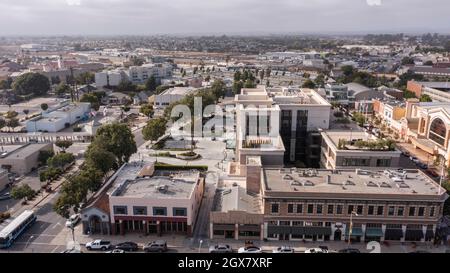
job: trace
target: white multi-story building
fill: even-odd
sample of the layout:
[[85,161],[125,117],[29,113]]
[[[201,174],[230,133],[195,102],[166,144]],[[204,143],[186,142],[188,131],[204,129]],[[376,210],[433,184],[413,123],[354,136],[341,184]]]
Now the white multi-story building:
[[316,92],[310,89],[286,88],[267,88],[263,86],[253,89],[242,88],[241,94],[235,96],[236,112],[236,142],[237,156],[241,164],[246,164],[248,156],[261,156],[262,165],[282,165],[286,162],[294,163],[301,162],[308,166],[312,166],[319,163],[321,138],[318,129],[328,129],[331,105]]
[[197,88],[187,87],[174,87],[166,90],[160,94],[156,95],[155,94],[154,103],[155,108],[159,109],[163,109],[172,103],[176,102],[184,98],[186,95],[191,94],[197,90]]
[[172,76],[172,66],[168,64],[145,64],[141,66],[133,66],[129,68],[128,73],[129,80],[133,83],[140,84],[145,83],[152,75],[157,81],[171,76]]
[[116,70],[112,71],[106,71],[100,72],[95,74],[95,82],[97,87],[112,86],[118,86],[122,80],[126,79],[128,77],[127,76],[124,71]]
[[88,117],[91,107],[91,103],[83,103],[71,104],[67,101],[62,103],[56,107],[43,112],[41,116],[31,119],[26,122],[26,128],[28,132],[57,132],[73,124],[78,121]]

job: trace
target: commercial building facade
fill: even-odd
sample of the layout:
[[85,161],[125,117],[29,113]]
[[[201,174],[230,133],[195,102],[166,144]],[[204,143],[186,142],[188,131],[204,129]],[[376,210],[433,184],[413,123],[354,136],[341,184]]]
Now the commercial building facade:
[[421,242],[433,240],[435,235],[437,225],[442,215],[443,204],[448,197],[446,191],[419,170],[409,170],[404,172],[390,171],[344,170],[316,170],[270,169],[265,168],[262,175],[262,187],[264,207],[264,238],[274,240],[339,241],[348,240],[350,235],[352,241],[362,242],[367,241],[408,241]]

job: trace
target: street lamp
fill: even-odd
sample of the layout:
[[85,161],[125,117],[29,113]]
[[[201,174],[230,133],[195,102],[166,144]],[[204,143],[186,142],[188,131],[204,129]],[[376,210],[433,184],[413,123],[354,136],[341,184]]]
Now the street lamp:
[[354,211],[352,211],[350,215],[350,224],[349,228],[348,243],[348,247],[350,247],[351,240],[351,236],[353,227],[353,220],[352,222],[353,218],[352,219],[353,215],[358,216],[358,214]]
[[202,252],[201,251],[201,246],[203,242],[203,240],[200,240],[199,243],[198,253]]

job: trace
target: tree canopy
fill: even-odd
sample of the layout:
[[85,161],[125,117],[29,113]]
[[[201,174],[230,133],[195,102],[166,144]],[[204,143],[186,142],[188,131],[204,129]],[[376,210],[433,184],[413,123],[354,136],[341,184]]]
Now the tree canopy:
[[29,72],[31,73],[26,73],[16,78],[12,85],[13,90],[16,94],[21,95],[29,95],[31,94],[37,96],[43,95],[47,93],[50,89],[50,83],[49,79],[45,76],[41,74],[37,73],[33,73]]
[[167,122],[165,118],[156,118],[158,119],[153,119],[149,121],[142,131],[144,139],[154,141],[158,140],[161,136],[163,136],[166,130],[166,126]]

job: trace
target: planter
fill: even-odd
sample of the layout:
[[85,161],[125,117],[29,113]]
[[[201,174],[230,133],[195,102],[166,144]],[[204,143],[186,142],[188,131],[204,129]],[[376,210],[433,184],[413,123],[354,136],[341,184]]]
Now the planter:
[[200,158],[201,156],[199,154],[195,153],[190,153],[191,152],[187,153],[184,153],[178,154],[177,153],[176,158],[184,160],[195,160]]

